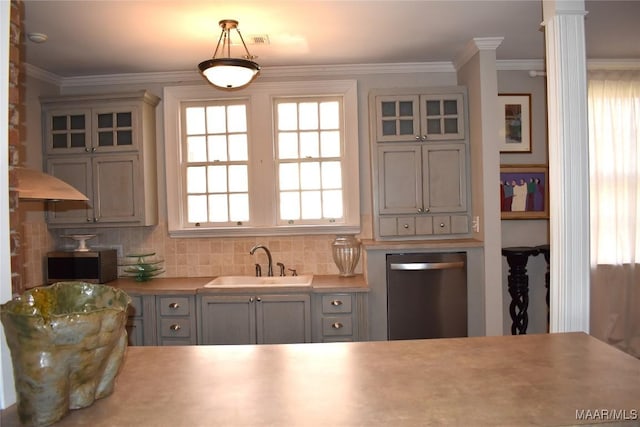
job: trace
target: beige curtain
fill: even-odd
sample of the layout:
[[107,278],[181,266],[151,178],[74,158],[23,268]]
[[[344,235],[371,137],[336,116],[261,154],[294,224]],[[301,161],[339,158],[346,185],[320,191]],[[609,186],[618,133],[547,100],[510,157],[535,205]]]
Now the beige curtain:
[[588,94],[589,124],[591,231],[591,334],[635,356],[640,357],[640,162],[640,71],[598,71],[589,73]]

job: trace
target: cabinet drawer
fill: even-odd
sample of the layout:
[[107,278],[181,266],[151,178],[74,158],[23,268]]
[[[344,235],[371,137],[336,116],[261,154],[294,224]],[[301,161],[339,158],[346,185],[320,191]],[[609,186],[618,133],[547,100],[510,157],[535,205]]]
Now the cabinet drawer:
[[456,234],[463,234],[469,232],[469,218],[465,215],[455,215],[451,217],[451,233]]
[[178,297],[173,296],[169,297],[159,297],[159,308],[161,316],[186,316],[190,315],[190,302],[191,302],[189,297]]
[[166,318],[161,320],[160,325],[160,337],[190,337],[191,333],[190,318]]
[[384,217],[379,220],[380,225],[379,230],[381,236],[398,236],[415,235],[415,218],[411,217]]
[[333,295],[326,295],[322,296],[322,309],[323,313],[331,314],[334,313],[350,313],[352,309],[352,296],[347,294],[335,294]]
[[143,311],[142,296],[136,295],[138,296],[130,296],[131,300],[130,304],[128,308],[128,315],[131,316],[143,316]]
[[451,234],[450,218],[449,216],[433,216],[433,224],[434,234]]
[[345,336],[353,334],[353,325],[351,316],[329,316],[322,319],[322,326],[323,336]]
[[415,219],[415,229],[416,235],[429,235],[433,234],[433,221],[432,217],[428,216],[417,216]]

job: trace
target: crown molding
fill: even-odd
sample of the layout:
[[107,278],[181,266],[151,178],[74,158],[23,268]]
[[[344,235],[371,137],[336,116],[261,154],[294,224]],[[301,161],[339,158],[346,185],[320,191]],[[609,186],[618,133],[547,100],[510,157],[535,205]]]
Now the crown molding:
[[[312,66],[266,67],[259,72],[265,78],[282,78],[318,76],[372,75],[381,74],[399,74],[439,72],[455,72],[452,62],[441,62],[415,63],[380,64],[326,65]],[[66,87],[99,86],[121,84],[164,83],[178,83],[202,81],[201,75],[196,71],[154,72],[144,73],[134,73],[64,77],[56,75],[29,64],[24,64],[27,75],[56,84],[62,88]]]
[[453,62],[455,70],[458,70],[474,56],[478,52],[482,50],[496,50],[501,44],[505,37],[479,37],[471,39],[458,55],[457,54]]
[[528,60],[500,60],[496,61],[496,69],[500,71],[509,71],[513,70],[518,71],[528,71],[532,70],[539,71],[545,71],[545,64],[544,60],[540,59],[530,59]]
[[[454,72],[480,50],[496,49],[502,41],[501,36],[491,38],[476,38],[470,41],[466,48],[458,55],[453,63],[444,61],[439,62],[383,64],[324,65],[314,66],[265,67],[259,73],[266,79],[275,79],[305,77],[337,76],[341,77],[363,75]],[[28,76],[56,85],[61,88],[69,87],[100,86],[124,84],[135,84],[156,83],[160,84],[198,82],[202,81],[200,74],[196,71],[152,72],[146,73],[132,73],[67,77],[60,76],[32,65],[24,63],[25,71]],[[523,60],[496,60],[496,69],[503,71],[545,71],[545,63],[543,59],[525,59]],[[591,59],[586,61],[588,69],[620,70],[631,69],[640,69],[640,60],[636,59]]]
[[[587,68],[590,70],[635,70],[640,69],[640,59],[587,59]],[[546,71],[546,65],[544,60],[540,59],[541,60],[500,60],[496,61],[496,69],[502,71]]]
[[60,86],[62,85],[62,77],[58,75],[45,70],[27,63],[23,63],[24,67],[25,73],[29,76],[45,82]]

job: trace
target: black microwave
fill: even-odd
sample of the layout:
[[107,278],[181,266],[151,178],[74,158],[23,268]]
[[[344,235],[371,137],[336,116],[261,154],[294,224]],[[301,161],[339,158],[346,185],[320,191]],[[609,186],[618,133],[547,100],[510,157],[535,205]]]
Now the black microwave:
[[47,281],[49,284],[61,281],[82,281],[92,283],[105,283],[117,279],[117,251],[114,249],[104,249],[106,250],[84,251],[61,251],[49,252],[47,255]]

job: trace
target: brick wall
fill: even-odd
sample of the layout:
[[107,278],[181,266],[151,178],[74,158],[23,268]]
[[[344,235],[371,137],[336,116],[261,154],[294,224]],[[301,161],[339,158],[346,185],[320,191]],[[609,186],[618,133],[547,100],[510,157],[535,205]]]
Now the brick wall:
[[22,278],[23,258],[20,236],[20,224],[18,208],[18,199],[17,192],[13,190],[15,186],[15,172],[11,169],[19,164],[19,155],[21,143],[20,136],[20,115],[22,88],[20,70],[22,66],[21,59],[21,36],[23,7],[22,0],[11,0],[11,7],[9,85],[9,138],[8,142],[9,150],[9,179],[10,191],[9,195],[10,219],[10,239],[12,282],[12,293],[21,293],[24,289]]

